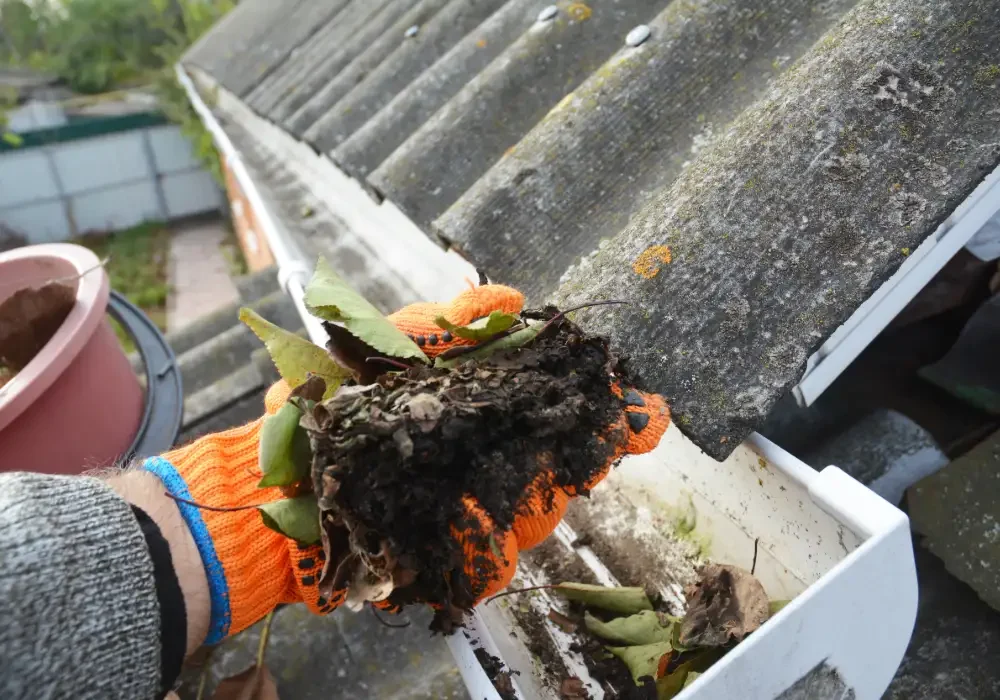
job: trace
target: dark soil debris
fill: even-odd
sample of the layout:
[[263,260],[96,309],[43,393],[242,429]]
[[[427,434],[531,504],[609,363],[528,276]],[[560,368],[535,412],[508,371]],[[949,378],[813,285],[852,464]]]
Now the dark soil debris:
[[[350,547],[330,550],[331,558],[324,584],[346,585],[358,581],[357,570],[364,563],[368,573],[361,585],[377,590],[380,581],[405,580],[411,585],[394,588],[388,601],[401,605],[418,601],[440,605],[435,628],[447,631],[470,609],[489,578],[498,547],[492,536],[473,529],[463,498],[473,497],[502,533],[510,528],[517,514],[525,512],[531,484],[540,474],[551,471],[551,483],[585,492],[585,485],[608,461],[619,446],[599,437],[622,415],[623,403],[609,388],[615,378],[630,384],[625,368],[602,338],[589,336],[551,307],[534,315],[554,320],[529,346],[500,352],[481,362],[466,362],[453,369],[415,367],[403,372],[387,371],[373,385],[343,390],[330,401],[316,405],[303,421],[311,436],[314,458],[312,475],[323,517],[326,540],[333,541],[332,527],[350,531]],[[484,555],[476,560],[477,580],[470,580],[462,568],[470,546]],[[465,554],[455,532],[466,533]]]
[[657,700],[657,694],[655,683],[652,678],[643,679],[645,683],[641,686],[636,685],[627,666],[623,661],[606,651],[602,642],[594,638],[581,636],[571,649],[580,653],[592,678],[604,688],[607,697],[623,700]]
[[74,287],[60,282],[51,282],[40,287],[21,289],[15,292],[0,304],[0,364],[6,368],[9,374],[25,367],[42,349],[54,335],[76,304],[76,291]]
[[482,648],[475,648],[474,654],[500,696],[502,700],[518,700],[512,681],[512,672],[505,666],[501,660],[493,656]]

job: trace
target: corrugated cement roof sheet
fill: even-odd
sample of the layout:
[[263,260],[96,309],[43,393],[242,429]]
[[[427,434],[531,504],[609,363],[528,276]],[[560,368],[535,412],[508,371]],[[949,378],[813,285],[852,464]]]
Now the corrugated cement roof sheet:
[[777,399],[801,376],[806,360],[1000,162],[1000,3],[987,0],[602,0],[554,3],[521,0],[245,0],[185,57],[263,117],[324,153],[377,197],[390,199],[430,235],[459,250],[497,280],[521,286],[535,302],[625,297],[633,306],[591,311],[587,320],[629,351],[649,387],[667,395],[682,428],[713,456],[722,457],[765,417]]

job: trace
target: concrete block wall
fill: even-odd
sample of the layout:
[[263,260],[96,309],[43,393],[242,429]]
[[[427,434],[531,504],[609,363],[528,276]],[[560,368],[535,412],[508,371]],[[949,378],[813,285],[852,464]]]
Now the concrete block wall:
[[221,209],[223,196],[219,186],[193,155],[190,144],[175,125],[160,125],[0,152],[0,222],[24,236],[31,243],[58,242],[89,233],[121,230],[149,220],[167,221]]

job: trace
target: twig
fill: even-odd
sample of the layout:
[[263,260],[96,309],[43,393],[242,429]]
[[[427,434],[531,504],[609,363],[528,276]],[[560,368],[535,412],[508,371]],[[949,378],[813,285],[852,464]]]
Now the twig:
[[759,540],[759,537],[754,539],[754,551],[751,571],[751,575],[754,575],[757,561]]
[[200,509],[216,512],[235,512],[257,508],[268,503],[261,503],[242,506],[224,507],[201,504],[191,500],[176,496],[168,492],[164,492],[165,495],[175,501],[196,507]]
[[384,357],[380,357],[372,356],[365,359],[366,363],[382,362],[398,368],[405,371],[411,369],[411,366],[399,361]]
[[372,605],[370,608],[376,620],[382,625],[389,628],[397,629],[409,627],[411,622],[408,620],[401,624],[394,624],[387,621],[380,616],[376,607]]
[[49,280],[48,283],[59,283],[73,281],[81,278],[97,269],[103,268],[111,261],[111,256],[107,256],[95,265],[80,272]]
[[260,639],[256,659],[256,663],[259,670],[264,664],[264,658],[269,638],[271,627],[276,613],[276,609],[272,609],[266,616]]
[[203,700],[209,675],[210,675],[212,658],[216,647],[209,647],[209,650],[203,662],[203,665],[199,677],[199,682],[195,700]]
[[583,304],[561,311],[546,322],[539,332],[539,336],[543,333],[553,324],[570,313],[587,308],[606,305],[627,305],[631,303],[624,300],[606,300],[602,301],[591,302]]
[[511,595],[527,592],[538,590],[553,589],[557,587],[555,584],[547,584],[545,585],[541,585],[506,591],[497,594],[488,599],[486,602],[488,604],[499,598],[505,597]]

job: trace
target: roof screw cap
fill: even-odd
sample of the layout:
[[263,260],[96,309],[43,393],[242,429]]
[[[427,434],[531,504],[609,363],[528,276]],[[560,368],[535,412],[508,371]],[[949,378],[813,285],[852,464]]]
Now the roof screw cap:
[[537,20],[539,22],[545,22],[550,20],[554,18],[558,12],[558,7],[555,5],[549,5],[542,9],[539,14]]
[[626,44],[631,47],[637,47],[646,41],[651,36],[651,31],[648,25],[642,24],[632,29],[626,36]]
[[411,38],[417,35],[420,29],[419,25],[411,25],[405,32],[405,38]]

